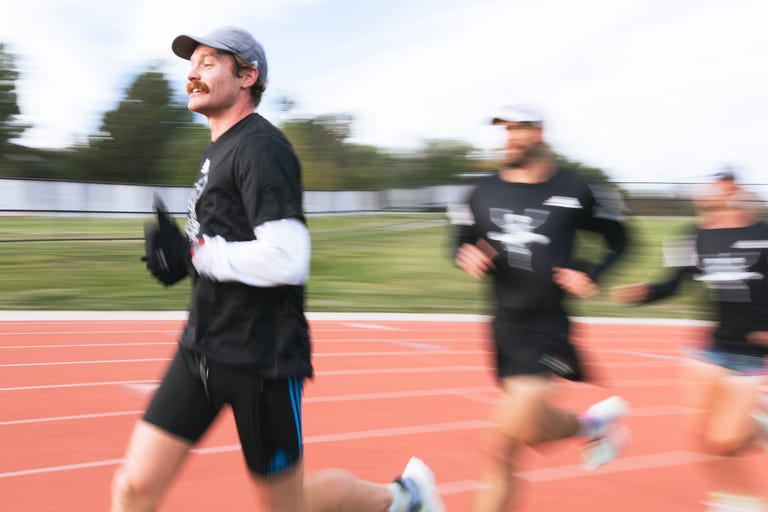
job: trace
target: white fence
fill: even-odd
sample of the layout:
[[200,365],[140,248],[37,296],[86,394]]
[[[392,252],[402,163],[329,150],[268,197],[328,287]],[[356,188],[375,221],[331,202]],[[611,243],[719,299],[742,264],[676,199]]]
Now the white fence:
[[[187,187],[161,187],[130,185],[120,185],[57,181],[0,179],[0,215],[76,215],[99,216],[140,216],[151,213],[154,193],[158,193],[163,199],[169,211],[180,214],[186,212],[188,199],[191,189]],[[361,212],[372,211],[444,209],[446,205],[459,201],[468,192],[465,185],[427,187],[416,189],[391,189],[375,191],[306,191],[304,195],[305,210],[308,214]]]

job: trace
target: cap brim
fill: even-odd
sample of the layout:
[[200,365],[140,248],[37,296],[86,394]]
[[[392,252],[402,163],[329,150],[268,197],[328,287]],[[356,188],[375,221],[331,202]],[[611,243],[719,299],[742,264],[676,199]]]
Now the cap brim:
[[196,48],[201,44],[207,46],[220,50],[231,52],[233,51],[231,49],[215,41],[202,37],[195,37],[187,35],[180,35],[173,40],[172,45],[172,51],[178,56],[184,59],[189,60]]
[[530,125],[539,126],[543,124],[541,120],[519,119],[509,119],[501,117],[493,117],[490,122],[491,125],[496,125],[514,123],[526,123]]

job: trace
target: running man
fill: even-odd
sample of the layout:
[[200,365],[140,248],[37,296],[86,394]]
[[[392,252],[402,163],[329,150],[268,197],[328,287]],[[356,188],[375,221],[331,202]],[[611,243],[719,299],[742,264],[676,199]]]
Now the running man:
[[171,43],[174,54],[191,62],[187,88],[189,109],[207,117],[211,135],[191,197],[185,237],[162,209],[158,207],[158,225],[146,232],[146,260],[149,271],[167,287],[190,274],[193,279],[191,309],[175,357],[130,440],[124,460],[113,481],[112,511],[154,511],[188,454],[227,403],[232,408],[252,488],[265,510],[284,512],[358,511],[373,512],[443,512],[431,470],[419,459],[411,458],[400,478],[388,485],[362,481],[341,470],[328,470],[304,479],[301,413],[302,385],[312,374],[309,333],[304,310],[304,295],[310,260],[310,238],[303,214],[300,164],[286,136],[256,112],[267,82],[267,63],[263,48],[247,31],[225,26],[204,37],[180,35]]
[[629,304],[646,304],[672,296],[685,278],[690,277],[704,284],[715,307],[718,321],[706,348],[691,351],[690,357],[684,358],[681,375],[685,404],[693,412],[689,417],[688,428],[697,444],[707,453],[730,457],[726,462],[714,461],[712,477],[715,488],[709,497],[710,511],[765,512],[765,481],[755,482],[736,456],[768,438],[768,405],[761,396],[761,388],[766,382],[765,356],[768,352],[768,225],[760,219],[760,200],[752,193],[732,186],[733,174],[718,179],[695,198],[698,214],[697,224],[681,242],[668,251],[667,263],[676,268],[667,280],[655,283],[641,283],[616,287],[611,291],[614,302]]
[[[565,292],[585,299],[596,294],[595,280],[618,259],[626,247],[626,231],[622,223],[623,203],[618,195],[605,187],[590,187],[585,181],[556,167],[543,137],[543,119],[536,110],[522,105],[504,108],[492,119],[492,123],[506,130],[503,167],[496,173],[479,181],[471,193],[465,211],[453,211],[455,223],[461,224],[457,230],[455,264],[474,278],[481,279],[488,275],[492,281],[492,327],[496,370],[502,392],[493,413],[494,426],[486,447],[479,491],[474,501],[473,512],[501,512],[509,509],[514,491],[515,458],[523,444],[532,446],[575,436],[583,436],[588,439],[584,462],[587,469],[595,469],[618,455],[626,444],[628,433],[618,424],[629,408],[623,399],[614,396],[594,405],[582,415],[552,405],[554,376],[577,381],[585,378],[579,355],[570,340],[570,323],[563,301]],[[604,260],[591,268],[576,269],[572,260],[575,235],[580,228],[603,235],[607,248]]]

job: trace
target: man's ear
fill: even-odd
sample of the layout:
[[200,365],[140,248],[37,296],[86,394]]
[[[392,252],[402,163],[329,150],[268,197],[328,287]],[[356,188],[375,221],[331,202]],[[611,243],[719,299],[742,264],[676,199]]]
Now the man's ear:
[[249,71],[242,76],[242,84],[243,88],[249,88],[253,86],[256,82],[259,76],[259,71],[254,65]]

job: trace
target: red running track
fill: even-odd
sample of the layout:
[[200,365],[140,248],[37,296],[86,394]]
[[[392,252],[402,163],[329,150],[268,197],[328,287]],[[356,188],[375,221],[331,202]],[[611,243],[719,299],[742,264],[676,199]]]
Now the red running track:
[[[489,357],[485,320],[476,317],[357,315],[311,315],[316,378],[305,386],[304,423],[307,472],[326,467],[342,467],[371,481],[390,482],[413,454],[421,457],[432,466],[449,511],[468,511],[479,473],[482,435],[487,432],[490,407],[497,394]],[[0,320],[0,511],[108,511],[110,479],[122,456],[129,435],[172,354],[182,322],[178,320]],[[699,343],[706,335],[707,325],[656,321],[599,322],[583,319],[575,324],[577,341],[588,356],[590,367],[600,380],[594,384],[561,383],[558,401],[577,410],[613,394],[623,395],[634,407],[628,420],[634,439],[626,455],[592,474],[581,470],[579,440],[566,440],[525,454],[519,471],[523,484],[518,511],[547,512],[558,510],[601,512],[700,511],[710,468],[733,462],[698,454],[681,430],[682,409],[677,376],[680,348]],[[197,448],[165,500],[163,510],[206,511],[258,511],[249,489],[231,416],[226,412]],[[768,456],[756,450],[739,459],[757,481],[768,482]]]

